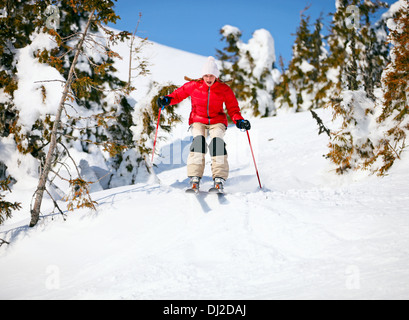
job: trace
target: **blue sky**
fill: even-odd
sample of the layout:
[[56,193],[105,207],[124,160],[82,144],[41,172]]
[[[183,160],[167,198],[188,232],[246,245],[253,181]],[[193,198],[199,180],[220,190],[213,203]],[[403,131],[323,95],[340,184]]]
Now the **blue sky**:
[[[117,0],[116,5],[116,13],[120,15],[121,19],[114,27],[121,30],[134,31],[140,12],[142,16],[138,35],[162,44],[190,52],[206,56],[216,56],[216,49],[222,49],[224,44],[220,39],[219,29],[228,24],[239,28],[243,34],[242,40],[247,42],[255,30],[262,28],[267,29],[272,35],[275,41],[276,56],[282,55],[286,63],[291,59],[292,45],[294,41],[294,34],[300,22],[300,13],[307,5],[311,5],[307,12],[311,17],[311,22],[315,21],[322,12],[324,16],[324,21],[329,21],[328,13],[335,11],[335,0],[207,0],[203,1],[187,0],[146,0],[142,1],[128,0]],[[396,0],[385,0],[391,4]]]

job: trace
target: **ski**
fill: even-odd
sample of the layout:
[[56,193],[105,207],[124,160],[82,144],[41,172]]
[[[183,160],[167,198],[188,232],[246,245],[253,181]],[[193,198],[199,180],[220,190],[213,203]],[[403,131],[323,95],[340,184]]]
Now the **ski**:
[[223,195],[226,193],[223,190],[215,188],[210,188],[207,192],[203,191],[199,191],[198,189],[190,188],[186,189],[185,188],[185,193],[191,194],[195,194],[197,195],[201,193],[204,194],[202,193],[216,194]]
[[219,194],[223,195],[224,194],[224,190],[222,189],[217,188],[213,187],[209,189],[208,192],[208,193],[215,194]]
[[199,189],[195,188],[189,188],[185,190],[186,193],[199,194]]

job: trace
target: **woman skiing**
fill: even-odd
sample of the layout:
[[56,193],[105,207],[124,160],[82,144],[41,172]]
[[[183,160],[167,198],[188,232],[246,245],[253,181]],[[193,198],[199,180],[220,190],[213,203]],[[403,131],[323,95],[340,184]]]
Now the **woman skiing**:
[[[240,112],[237,100],[232,90],[229,86],[218,79],[220,73],[213,57],[209,57],[202,69],[202,78],[197,80],[193,80],[187,83],[169,95],[158,99],[158,103],[159,107],[177,104],[188,97],[191,97],[192,108],[189,119],[189,123],[193,138],[187,162],[187,174],[190,179],[190,188],[198,193],[201,178],[202,178],[205,166],[205,155],[208,149],[211,156],[211,165],[214,188],[223,192],[223,185],[229,174],[229,169],[226,145],[223,139],[227,128],[228,122],[226,114],[223,107],[225,105],[229,116],[239,129],[249,130],[251,127],[248,120],[244,120]],[[206,139],[207,133],[211,138],[209,145],[206,144]]]

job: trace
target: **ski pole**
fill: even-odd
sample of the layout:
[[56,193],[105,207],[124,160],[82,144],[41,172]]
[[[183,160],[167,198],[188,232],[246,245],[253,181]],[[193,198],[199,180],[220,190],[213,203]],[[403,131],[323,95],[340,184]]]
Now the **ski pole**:
[[247,135],[249,142],[250,147],[252,155],[255,168],[260,188],[261,190],[262,188],[262,187],[260,179],[259,174],[256,163],[253,150],[251,142],[250,137],[248,130],[246,130]]
[[159,108],[158,117],[156,128],[154,143],[153,148],[151,161],[153,165],[154,153],[155,155],[155,149],[157,138],[158,130],[160,121],[161,111],[166,107],[164,106],[161,108]]

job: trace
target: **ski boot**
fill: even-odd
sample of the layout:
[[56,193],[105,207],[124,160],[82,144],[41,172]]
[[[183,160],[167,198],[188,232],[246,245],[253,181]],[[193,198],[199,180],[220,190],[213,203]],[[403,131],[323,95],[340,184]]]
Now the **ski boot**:
[[211,188],[209,190],[210,193],[224,193],[224,184],[225,180],[223,178],[217,177],[215,178],[214,179],[214,186]]
[[190,177],[190,187],[185,191],[188,193],[199,193],[200,182],[201,178],[196,176],[192,177]]

